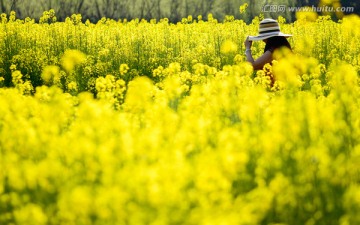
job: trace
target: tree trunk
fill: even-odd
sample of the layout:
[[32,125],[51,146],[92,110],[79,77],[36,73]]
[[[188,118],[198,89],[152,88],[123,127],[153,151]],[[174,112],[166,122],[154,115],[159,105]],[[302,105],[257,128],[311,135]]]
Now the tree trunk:
[[7,12],[7,10],[4,3],[4,0],[0,0],[0,7],[2,12],[5,13]]

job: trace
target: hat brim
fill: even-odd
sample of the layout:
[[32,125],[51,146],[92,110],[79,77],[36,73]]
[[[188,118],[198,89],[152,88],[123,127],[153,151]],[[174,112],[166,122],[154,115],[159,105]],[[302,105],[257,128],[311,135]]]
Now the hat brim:
[[264,35],[253,36],[249,36],[249,40],[252,41],[264,40],[269,38],[271,37],[280,36],[285,37],[287,38],[293,36],[290,34],[285,34],[281,32],[274,32],[272,33],[268,33]]

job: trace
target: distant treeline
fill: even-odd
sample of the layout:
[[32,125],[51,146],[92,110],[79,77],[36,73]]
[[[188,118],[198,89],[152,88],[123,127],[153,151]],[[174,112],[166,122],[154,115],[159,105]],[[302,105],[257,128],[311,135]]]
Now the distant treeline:
[[[18,18],[22,19],[27,17],[39,19],[44,11],[55,9],[57,20],[62,21],[73,14],[81,14],[83,20],[89,19],[93,23],[104,17],[115,19],[126,19],[130,20],[136,18],[145,19],[149,20],[154,19],[168,18],[171,22],[177,22],[190,15],[196,18],[200,14],[204,20],[210,12],[213,17],[221,21],[228,15],[232,15],[237,19],[242,19],[248,22],[261,13],[271,17],[276,18],[280,15],[290,22],[295,20],[295,13],[286,8],[276,8],[279,6],[294,7],[315,6],[319,6],[321,0],[282,0],[278,1],[270,0],[183,0],[36,0],[0,0],[0,9],[2,13],[10,13],[10,11],[15,11]],[[342,7],[353,7],[353,13],[360,14],[360,4],[358,0],[341,0],[340,2]],[[246,11],[240,13],[239,6],[247,4]],[[339,1],[337,0],[329,0],[334,2],[334,7]]]

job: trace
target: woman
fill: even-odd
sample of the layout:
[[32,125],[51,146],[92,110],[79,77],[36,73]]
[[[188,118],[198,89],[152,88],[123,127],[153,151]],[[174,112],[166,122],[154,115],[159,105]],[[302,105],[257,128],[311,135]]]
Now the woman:
[[[259,29],[259,36],[248,36],[244,43],[246,49],[245,53],[247,61],[251,63],[254,69],[255,70],[259,70],[263,69],[264,65],[272,62],[273,58],[273,52],[277,49],[282,48],[280,47],[285,47],[291,50],[291,47],[289,43],[286,38],[287,38],[293,35],[281,33],[280,28],[278,22],[272,19],[265,19],[260,22]],[[252,41],[256,41],[258,40],[263,40],[266,44],[264,52],[262,56],[255,60],[253,58],[251,52]]]

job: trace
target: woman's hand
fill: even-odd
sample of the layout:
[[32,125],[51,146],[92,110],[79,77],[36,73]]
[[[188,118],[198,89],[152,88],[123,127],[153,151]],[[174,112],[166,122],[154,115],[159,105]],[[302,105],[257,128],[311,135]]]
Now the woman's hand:
[[249,35],[244,42],[245,47],[246,49],[250,49],[252,45],[252,41],[249,40]]

